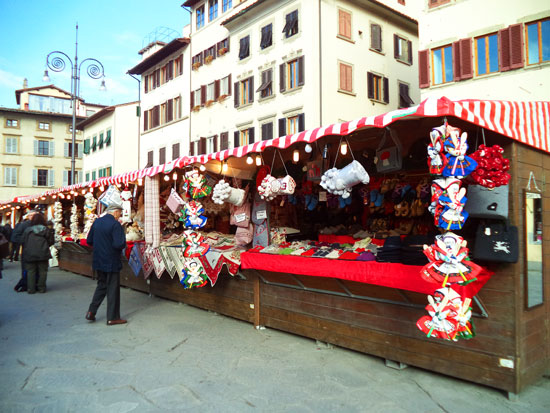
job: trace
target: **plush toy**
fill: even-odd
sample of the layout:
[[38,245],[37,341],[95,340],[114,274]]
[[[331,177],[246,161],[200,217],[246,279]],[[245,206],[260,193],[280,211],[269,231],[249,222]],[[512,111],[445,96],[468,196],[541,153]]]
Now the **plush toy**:
[[352,162],[342,169],[333,168],[326,171],[321,178],[321,186],[329,192],[333,194],[342,196],[344,198],[348,198],[351,194],[352,187],[360,183],[367,184],[369,183],[370,179],[368,174],[362,165],[358,161],[354,160]]
[[496,144],[491,147],[488,147],[482,144],[471,156],[478,164],[477,169],[471,173],[470,178],[477,184],[491,189],[503,185],[507,185],[511,177],[508,171],[510,167],[510,161],[502,156],[504,149]]
[[425,307],[430,316],[423,316],[417,322],[417,327],[429,337],[438,338],[447,340],[458,341],[459,338],[468,339],[475,337],[474,328],[470,320],[471,316],[470,297],[463,301],[456,291],[450,288],[439,288],[432,296],[428,296],[429,305]]
[[446,126],[447,135],[444,144],[444,148],[447,155],[447,163],[442,172],[442,176],[462,177],[467,176],[475,170],[477,166],[477,162],[466,154],[468,148],[466,131],[460,134],[460,129],[447,125]]
[[451,232],[435,236],[435,244],[429,246],[424,244],[424,253],[430,262],[424,266],[421,272],[422,277],[428,281],[438,283],[442,283],[443,287],[453,283],[466,284],[476,279],[481,270],[481,267],[469,260],[468,253],[467,242],[461,237]]

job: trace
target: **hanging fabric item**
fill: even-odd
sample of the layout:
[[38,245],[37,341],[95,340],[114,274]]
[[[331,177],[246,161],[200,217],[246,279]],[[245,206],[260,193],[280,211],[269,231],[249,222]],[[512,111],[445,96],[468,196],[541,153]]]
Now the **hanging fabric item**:
[[443,149],[443,144],[446,133],[445,130],[445,125],[433,129],[430,133],[430,143],[427,148],[429,172],[433,175],[442,175],[443,170],[446,166],[448,161]]
[[161,255],[159,251],[159,248],[155,248],[151,250],[151,258],[153,265],[155,273],[158,279],[160,279],[165,270],[165,265]]
[[424,253],[430,262],[423,267],[421,271],[421,275],[425,280],[436,283],[440,283],[444,287],[453,283],[466,284],[475,280],[477,276],[481,271],[481,267],[471,261],[468,256],[469,252],[466,241],[461,237],[451,232],[435,236],[435,244],[430,246],[424,245]]
[[171,192],[166,202],[166,206],[170,209],[171,212],[175,214],[179,214],[185,203],[185,202],[177,192],[174,188],[171,188]]
[[269,223],[270,209],[270,205],[264,200],[262,200],[260,195],[256,193],[254,198],[251,219],[254,226],[253,243],[253,247],[259,246],[267,247],[271,243],[270,236],[270,227]]
[[189,193],[192,198],[195,199],[201,198],[211,194],[212,189],[207,183],[207,179],[197,170],[194,169],[185,173],[185,181],[184,187]]
[[457,292],[450,288],[441,288],[436,290],[433,296],[428,296],[429,305],[424,308],[429,312],[429,316],[423,316],[417,322],[417,327],[429,337],[455,341],[459,339],[472,339],[475,335],[475,330],[473,325],[470,320],[471,318],[470,297],[463,301]]
[[121,220],[124,223],[131,222],[131,207],[132,193],[127,186],[120,194],[121,199],[121,203],[123,208]]
[[71,210],[70,226],[71,234],[71,238],[76,241],[80,238],[79,223],[80,213],[77,205],[74,201]]
[[276,197],[280,195],[289,195],[293,194],[296,186],[294,179],[289,175],[282,178],[276,178],[268,174],[262,181],[260,185],[257,189],[262,199],[269,201],[272,201]]
[[187,258],[191,258],[200,256],[204,255],[208,252],[210,248],[209,244],[204,242],[204,237],[199,233],[195,231],[187,230],[184,233],[184,237],[182,246],[184,249],[183,255]]
[[446,137],[444,141],[444,148],[447,155],[447,163],[442,171],[442,175],[462,178],[472,173],[477,168],[477,162],[466,154],[468,148],[467,139],[467,135],[466,131],[461,134],[459,129],[446,124],[445,126],[446,132]]
[[478,166],[472,173],[470,176],[473,181],[479,185],[492,189],[500,186],[507,185],[511,177],[508,171],[510,167],[510,161],[503,157],[504,149],[496,144],[489,148],[483,144],[479,146],[477,151],[471,154],[471,158],[477,162]]
[[[394,172],[402,169],[402,145],[399,139],[395,137],[392,130],[387,126],[378,147],[376,150],[376,168],[378,173],[385,173]],[[386,141],[386,137],[389,132],[390,137],[393,142],[393,146],[384,148]]]
[[186,259],[182,272],[182,276],[180,282],[183,286],[183,287],[187,289],[195,287],[200,287],[204,286],[207,282],[207,276],[205,271],[199,259],[197,258]]
[[188,228],[197,229],[201,228],[205,226],[207,221],[207,217],[203,216],[204,209],[201,203],[193,200],[193,201],[184,204],[184,208],[181,210],[182,214],[179,221],[183,221],[185,226]]
[[158,247],[160,243],[160,220],[159,211],[160,207],[159,196],[159,176],[157,175],[153,177],[146,176],[145,179],[144,199],[145,207],[145,239],[146,243],[154,248]]
[[139,249],[140,248],[136,245],[135,244],[131,251],[128,261],[128,263],[133,272],[135,276],[138,276],[140,271],[142,267],[142,258]]
[[219,204],[223,204],[225,202],[236,206],[240,206],[244,202],[246,193],[243,189],[231,187],[229,183],[222,179],[214,186],[212,194],[212,199],[215,203]]
[[139,249],[140,254],[142,258],[142,268],[145,280],[147,279],[153,271],[154,267],[151,254],[152,248],[148,247],[146,243],[139,243],[135,245],[137,245]]
[[368,184],[370,180],[369,175],[361,164],[358,161],[354,160],[352,162],[342,169],[333,168],[326,171],[322,176],[320,185],[330,193],[341,196],[345,199],[351,195],[352,187],[360,183],[364,184]]
[[119,206],[122,202],[119,189],[114,185],[110,185],[106,191],[101,195],[99,196],[98,200],[106,207],[114,203],[115,204],[119,204]]

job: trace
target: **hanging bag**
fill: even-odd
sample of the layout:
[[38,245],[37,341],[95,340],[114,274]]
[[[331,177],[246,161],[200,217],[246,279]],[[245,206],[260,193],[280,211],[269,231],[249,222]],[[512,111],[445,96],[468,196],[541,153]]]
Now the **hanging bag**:
[[[395,137],[391,129],[386,128],[381,141],[376,151],[376,160],[377,158],[376,166],[377,172],[382,173],[394,172],[402,169],[402,145],[398,138]],[[384,148],[386,142],[386,137],[389,131],[390,137],[394,144],[395,145]]]
[[476,260],[480,260],[494,262],[517,263],[519,253],[518,228],[509,224],[509,220],[491,221],[481,222],[477,229],[473,256]]
[[173,187],[170,194],[166,202],[167,207],[175,214],[181,215],[181,210],[185,204],[185,202],[177,192]]
[[468,188],[468,199],[464,208],[468,212],[470,217],[478,218],[499,219],[508,219],[508,208],[509,186],[507,185],[501,186],[491,189],[478,185],[470,185]]

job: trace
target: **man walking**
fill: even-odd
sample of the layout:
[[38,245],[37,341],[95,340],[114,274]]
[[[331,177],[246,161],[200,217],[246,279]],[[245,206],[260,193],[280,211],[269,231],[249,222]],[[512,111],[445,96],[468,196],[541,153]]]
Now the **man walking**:
[[121,216],[123,207],[119,204],[111,204],[106,210],[106,214],[102,217],[95,220],[87,236],[87,243],[93,247],[93,270],[96,270],[98,281],[97,286],[87,313],[85,318],[90,321],[95,321],[95,316],[98,309],[106,295],[107,297],[107,325],[113,325],[124,324],[128,321],[120,318],[120,271],[122,267],[121,258],[122,251],[126,246],[126,239],[124,230],[118,220]]

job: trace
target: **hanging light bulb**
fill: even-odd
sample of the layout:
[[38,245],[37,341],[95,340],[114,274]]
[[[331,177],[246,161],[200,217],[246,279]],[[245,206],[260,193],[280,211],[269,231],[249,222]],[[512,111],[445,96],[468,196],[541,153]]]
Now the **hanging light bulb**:
[[310,144],[306,144],[304,149],[306,153],[311,153],[313,148],[312,147]]
[[206,169],[205,165],[203,164],[201,164],[199,168],[200,171],[204,172]]
[[254,161],[252,157],[249,155],[248,157],[247,155],[246,162],[246,163],[250,165],[253,164]]
[[256,160],[255,158],[256,164],[257,166],[261,166],[262,164],[262,160],[261,156],[256,156]]
[[72,198],[70,197],[72,196],[68,195],[67,194],[66,199],[70,200]]
[[300,155],[298,150],[294,150],[293,153],[293,161],[294,163],[298,163],[300,158]]
[[225,161],[222,166],[222,172],[223,174],[227,173],[228,169],[228,165]]
[[176,181],[178,177],[177,173],[175,172],[174,171],[172,178],[175,182]]
[[164,177],[165,182],[166,181],[169,181],[170,179],[169,175],[167,173]]
[[138,178],[138,186],[142,186],[143,182],[142,178]]
[[342,155],[346,155],[347,154],[348,146],[346,142],[343,142],[340,147],[340,151]]
[[54,195],[53,194],[52,199],[56,199],[57,197],[57,195]]
[[101,191],[103,192],[105,189],[103,185],[101,185],[100,188]]
[[82,196],[83,195],[87,192],[86,191],[84,188],[81,192]]

